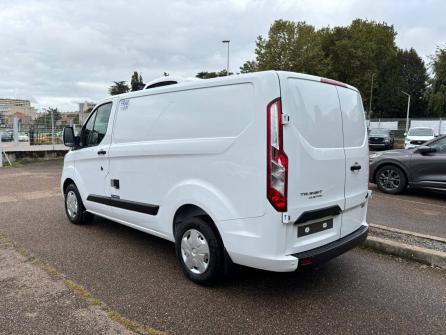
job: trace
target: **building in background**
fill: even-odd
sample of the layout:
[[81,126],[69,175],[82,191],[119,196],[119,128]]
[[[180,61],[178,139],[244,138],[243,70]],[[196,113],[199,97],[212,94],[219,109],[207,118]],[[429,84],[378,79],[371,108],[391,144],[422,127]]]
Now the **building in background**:
[[61,112],[60,114],[60,118],[56,121],[55,125],[58,126],[67,126],[78,125],[79,123],[79,113],[75,112]]
[[79,106],[79,124],[81,124],[82,125],[86,120],[91,111],[95,106],[95,103],[86,101],[83,102],[78,104]]
[[29,123],[36,118],[37,109],[31,106],[30,100],[12,99],[0,99],[0,125],[12,126],[14,117],[17,117],[22,124]]

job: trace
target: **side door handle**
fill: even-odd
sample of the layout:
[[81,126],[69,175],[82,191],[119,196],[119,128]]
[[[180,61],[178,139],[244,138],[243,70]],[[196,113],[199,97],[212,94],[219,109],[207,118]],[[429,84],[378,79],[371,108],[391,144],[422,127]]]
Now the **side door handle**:
[[97,154],[100,155],[105,155],[106,153],[106,151],[102,149],[98,151]]
[[353,171],[358,171],[362,168],[360,164],[356,163],[350,167],[350,169],[353,173]]

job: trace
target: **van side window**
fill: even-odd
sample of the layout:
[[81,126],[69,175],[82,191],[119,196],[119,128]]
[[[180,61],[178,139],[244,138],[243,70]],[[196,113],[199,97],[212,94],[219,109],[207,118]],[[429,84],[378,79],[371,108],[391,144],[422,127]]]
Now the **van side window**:
[[97,114],[95,120],[93,131],[93,135],[91,140],[90,145],[97,145],[101,142],[105,135],[107,130],[109,118],[111,113],[112,103],[108,103],[108,104],[101,105],[97,110]]
[[90,117],[86,124],[85,125],[82,131],[81,138],[81,146],[84,147],[88,146],[89,140],[89,139],[92,135],[94,123],[96,115],[96,110]]
[[112,106],[112,103],[108,103],[98,107],[88,121],[85,126],[82,132],[81,145],[85,147],[90,146],[95,146],[99,144],[105,136],[107,129]]

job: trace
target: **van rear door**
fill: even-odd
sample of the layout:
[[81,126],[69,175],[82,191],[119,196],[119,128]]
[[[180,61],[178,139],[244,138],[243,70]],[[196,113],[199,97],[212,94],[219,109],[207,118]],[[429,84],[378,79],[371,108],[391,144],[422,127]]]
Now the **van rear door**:
[[[342,219],[340,212],[344,210],[345,202],[344,193],[346,164],[343,139],[342,118],[336,86],[319,82],[319,78],[286,72],[278,72],[281,87],[282,111],[290,116],[290,122],[284,126],[283,131],[285,152],[288,156],[288,213],[295,224],[289,227],[293,232],[288,234],[289,240],[287,244],[291,252],[298,252],[315,248],[339,239],[341,235]],[[317,225],[311,227],[312,222]],[[319,228],[317,222],[321,223]]]
[[368,146],[366,133],[365,118],[361,96],[356,90],[340,86],[336,86],[338,92],[342,115],[343,122],[344,144],[346,159],[345,203],[345,207],[342,216],[342,222],[341,237],[348,235],[358,229],[362,224],[366,222],[366,208],[368,193],[368,181],[369,167]]

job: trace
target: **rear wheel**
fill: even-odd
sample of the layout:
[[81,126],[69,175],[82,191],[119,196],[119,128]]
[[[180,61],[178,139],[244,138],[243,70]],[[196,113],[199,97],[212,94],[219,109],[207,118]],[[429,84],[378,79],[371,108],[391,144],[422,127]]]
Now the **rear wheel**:
[[222,276],[224,268],[224,251],[223,246],[218,236],[209,223],[199,217],[188,217],[178,224],[176,228],[176,254],[179,262],[186,277],[196,283],[204,285],[209,285],[213,283]]
[[376,174],[376,183],[380,191],[390,194],[396,194],[400,193],[405,189],[407,184],[407,180],[405,175],[403,171],[399,168],[395,166],[391,165],[387,165],[380,168]]
[[65,208],[66,214],[70,222],[74,224],[83,224],[88,223],[92,219],[93,215],[87,212],[83,204],[79,193],[77,187],[73,184],[69,184],[65,190]]

